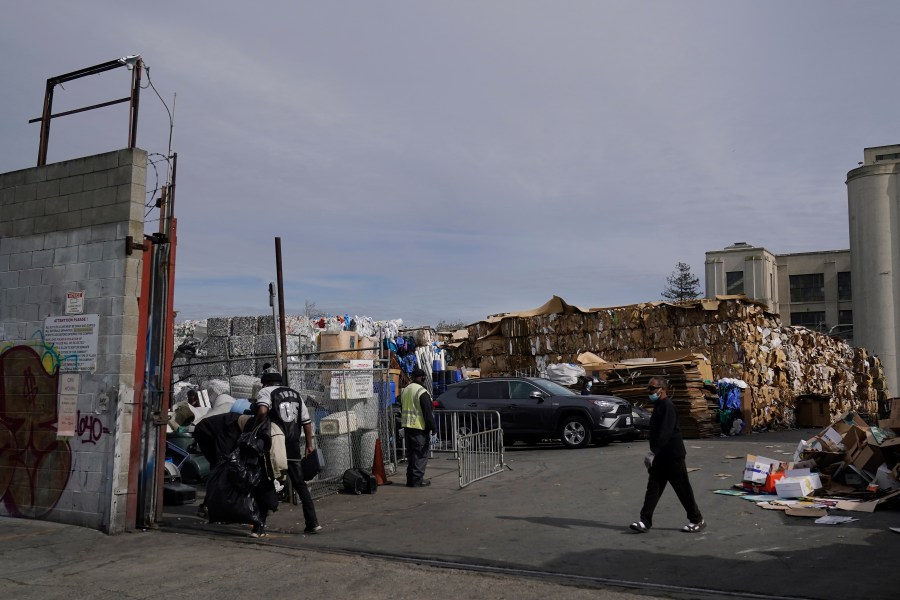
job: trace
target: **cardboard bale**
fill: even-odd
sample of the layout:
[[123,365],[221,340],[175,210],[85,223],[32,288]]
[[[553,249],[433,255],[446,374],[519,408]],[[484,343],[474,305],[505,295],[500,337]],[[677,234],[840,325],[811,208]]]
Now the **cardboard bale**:
[[795,402],[795,415],[797,427],[815,427],[819,428],[827,426],[831,423],[830,397],[826,396],[810,395],[804,395],[798,397]]

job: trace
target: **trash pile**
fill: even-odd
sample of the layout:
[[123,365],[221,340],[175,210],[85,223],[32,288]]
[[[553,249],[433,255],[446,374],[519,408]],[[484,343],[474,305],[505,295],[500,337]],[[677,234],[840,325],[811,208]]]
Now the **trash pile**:
[[741,484],[735,486],[739,491],[721,491],[756,501],[762,508],[784,510],[795,516],[824,516],[829,508],[853,511],[871,512],[878,506],[900,497],[900,403],[895,403],[889,419],[880,420],[878,426],[870,426],[854,412],[846,413],[811,438],[799,442],[791,463],[755,455],[747,455]]
[[795,424],[795,398],[805,394],[818,394],[830,396],[831,416],[851,411],[873,416],[887,393],[881,361],[863,348],[853,348],[845,342],[802,327],[781,325],[777,316],[767,313],[764,306],[741,296],[723,296],[674,304],[655,302],[612,308],[578,308],[556,296],[540,308],[526,312],[495,315],[468,327],[468,341],[457,349],[453,362],[459,366],[479,367],[482,376],[546,371],[547,364],[575,362],[580,353],[591,352],[610,362],[653,356],[668,351],[703,354],[709,361],[715,377],[730,377],[746,381],[752,402],[748,420],[752,429],[786,429]]

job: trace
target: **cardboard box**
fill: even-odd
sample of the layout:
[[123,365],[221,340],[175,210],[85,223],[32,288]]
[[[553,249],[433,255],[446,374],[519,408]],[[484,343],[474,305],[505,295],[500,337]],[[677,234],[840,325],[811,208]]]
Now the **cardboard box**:
[[772,459],[748,454],[746,458],[745,467],[742,480],[749,483],[760,484],[766,484],[769,475],[782,467],[782,462]]
[[358,338],[358,344],[359,352],[357,356],[360,359],[370,359],[370,360],[378,358],[378,339],[373,337],[364,337],[362,336]]
[[831,424],[831,428],[838,432],[842,436],[853,426],[858,426],[866,429],[868,425],[854,410],[849,412],[845,413]]
[[776,492],[779,497],[786,498],[797,498],[809,495],[813,492],[813,484],[810,476],[799,476],[797,477],[784,477],[776,482]]
[[318,349],[323,352],[337,351],[356,350],[358,346],[358,333],[350,331],[338,331],[336,332],[320,332],[318,339]]
[[847,428],[842,432],[838,431],[834,426],[831,426],[822,431],[816,438],[822,443],[824,449],[828,451],[844,451],[845,449],[843,445],[843,433],[850,430]]
[[850,463],[860,470],[873,474],[877,473],[878,469],[885,461],[882,453],[878,446],[870,445],[866,444],[858,448],[853,454]]
[[845,450],[848,455],[851,455],[855,453],[862,447],[870,443],[867,437],[868,427],[864,428],[857,426],[853,426],[842,436],[842,443]]

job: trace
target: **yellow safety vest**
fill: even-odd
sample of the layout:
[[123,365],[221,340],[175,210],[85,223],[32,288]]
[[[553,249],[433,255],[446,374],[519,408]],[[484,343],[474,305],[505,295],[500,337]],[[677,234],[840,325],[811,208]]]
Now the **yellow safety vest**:
[[421,395],[427,391],[424,387],[416,383],[412,383],[404,389],[401,395],[401,427],[422,430],[426,429],[425,417],[422,411],[420,401]]

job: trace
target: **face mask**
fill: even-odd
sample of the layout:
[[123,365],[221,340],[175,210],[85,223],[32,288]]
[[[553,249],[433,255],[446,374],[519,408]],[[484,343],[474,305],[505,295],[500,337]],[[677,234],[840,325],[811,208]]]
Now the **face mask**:
[[659,399],[659,395],[656,393],[654,393],[649,395],[649,399],[654,402],[658,400]]
[[586,385],[586,389],[590,390],[592,387],[592,386],[590,383]]

